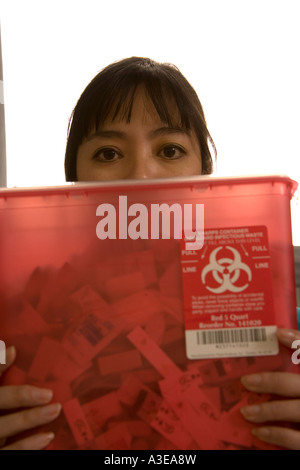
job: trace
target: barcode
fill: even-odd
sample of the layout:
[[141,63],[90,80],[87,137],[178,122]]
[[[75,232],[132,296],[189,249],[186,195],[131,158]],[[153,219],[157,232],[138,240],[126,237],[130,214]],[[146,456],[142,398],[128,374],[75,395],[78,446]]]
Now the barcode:
[[267,341],[266,330],[265,328],[250,328],[246,329],[237,329],[219,330],[201,331],[197,331],[197,341],[198,345],[213,344],[233,343],[256,342],[262,342]]

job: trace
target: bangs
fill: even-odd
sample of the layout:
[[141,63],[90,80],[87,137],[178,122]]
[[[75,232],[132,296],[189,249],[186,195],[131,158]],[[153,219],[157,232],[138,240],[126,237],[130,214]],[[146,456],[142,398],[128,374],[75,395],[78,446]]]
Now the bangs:
[[89,120],[84,131],[84,137],[87,137],[94,128],[98,129],[106,122],[112,122],[118,119],[128,123],[131,121],[132,111],[136,94],[138,89],[143,91],[146,97],[145,104],[147,99],[152,103],[161,121],[170,127],[181,127],[185,129],[191,129],[191,124],[189,116],[191,113],[190,105],[187,105],[186,98],[181,97],[182,93],[179,89],[172,84],[162,83],[161,79],[153,81],[153,77],[143,77],[139,80],[125,79],[116,88],[113,84],[105,89],[105,94],[102,100],[92,100],[90,104],[94,103],[93,109],[89,109]]

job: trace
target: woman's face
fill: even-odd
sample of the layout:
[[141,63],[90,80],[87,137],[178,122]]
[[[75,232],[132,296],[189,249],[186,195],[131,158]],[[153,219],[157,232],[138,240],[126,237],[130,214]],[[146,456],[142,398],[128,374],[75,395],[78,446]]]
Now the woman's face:
[[[135,96],[135,100],[133,105],[131,119],[129,123],[118,118],[113,121],[107,120],[101,127],[90,134],[79,147],[77,155],[77,175],[78,181],[104,181],[126,179],[166,178],[170,177],[200,175],[202,170],[200,146],[194,131],[188,132],[181,128],[170,128],[160,120],[152,102],[146,97],[142,90],[138,90]],[[175,118],[178,111],[174,110]]]

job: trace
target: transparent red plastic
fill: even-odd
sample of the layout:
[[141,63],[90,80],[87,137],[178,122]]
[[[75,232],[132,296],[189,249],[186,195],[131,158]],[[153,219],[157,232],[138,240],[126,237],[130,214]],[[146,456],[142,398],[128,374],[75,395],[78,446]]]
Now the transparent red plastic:
[[[54,389],[53,401],[62,403],[63,409],[59,419],[44,428],[55,432],[55,437],[47,449],[159,449],[271,449],[275,447],[262,443],[251,434],[252,425],[242,418],[239,408],[243,405],[273,398],[248,392],[241,386],[240,377],[245,374],[265,370],[296,370],[291,361],[291,352],[281,348],[276,356],[227,357],[191,360],[187,358],[185,345],[184,300],[182,269],[182,242],[178,239],[150,239],[117,238],[100,240],[95,229],[100,219],[96,209],[102,204],[110,204],[116,208],[116,229],[121,224],[118,213],[119,195],[126,196],[127,206],[142,204],[150,211],[151,204],[204,204],[204,230],[237,227],[265,227],[270,258],[271,291],[274,320],[276,327],[297,328],[294,268],[291,228],[290,201],[298,184],[286,176],[268,175],[225,178],[203,177],[104,183],[79,183],[56,187],[19,189],[1,189],[0,194],[0,338],[7,346],[15,344],[18,357],[1,379],[1,384],[31,384]],[[134,219],[133,215],[125,214],[128,225]]]

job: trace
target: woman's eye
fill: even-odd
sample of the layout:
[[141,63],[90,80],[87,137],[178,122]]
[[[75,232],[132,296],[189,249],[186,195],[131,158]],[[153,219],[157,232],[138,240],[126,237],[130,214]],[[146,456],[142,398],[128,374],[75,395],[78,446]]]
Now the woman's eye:
[[95,152],[92,158],[102,162],[111,162],[117,160],[119,157],[120,159],[120,154],[115,150],[111,148],[103,148],[105,149],[100,149]]
[[160,155],[168,159],[175,159],[180,158],[186,153],[183,148],[173,145],[167,145],[169,146],[165,146],[160,152]]

